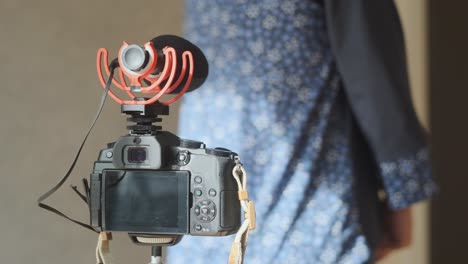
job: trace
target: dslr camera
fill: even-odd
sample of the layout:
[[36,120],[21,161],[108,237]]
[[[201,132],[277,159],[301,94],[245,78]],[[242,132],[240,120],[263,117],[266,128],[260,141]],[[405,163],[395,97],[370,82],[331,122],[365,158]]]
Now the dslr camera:
[[[163,114],[168,110],[166,106],[151,104],[153,105],[122,105],[122,112],[133,115],[131,120],[136,121],[137,125],[129,126],[131,132],[101,150],[90,177],[89,202],[91,225],[100,231],[112,231],[127,232],[135,243],[146,243],[150,237],[175,237],[187,234],[201,236],[224,236],[237,232],[240,226],[240,206],[237,194],[238,188],[232,174],[237,154],[222,148],[208,148],[202,142],[180,138],[170,132],[158,130],[156,126],[148,125],[149,121],[154,121],[156,114]],[[169,243],[178,243],[176,238]]]
[[[206,79],[208,72],[208,63],[202,51],[190,42],[177,36],[163,35],[153,39],[142,47],[124,42],[115,61],[118,62],[121,83],[117,85],[132,99],[127,101],[121,99],[109,89],[109,95],[121,105],[121,112],[129,116],[127,120],[135,124],[127,127],[130,132],[101,150],[90,177],[88,192],[88,202],[92,227],[99,231],[109,231],[128,232],[135,243],[176,244],[183,235],[212,236],[223,236],[235,233],[240,229],[241,208],[238,196],[238,186],[232,172],[236,164],[237,154],[222,148],[207,148],[203,142],[183,139],[152,124],[161,121],[160,115],[169,115],[169,105],[176,101],[186,92],[190,92],[198,88]],[[102,65],[98,62],[98,72],[103,86],[108,85],[103,82]],[[98,55],[99,62],[102,54],[107,61],[107,50],[99,50]],[[160,97],[165,94],[173,94],[172,98],[163,102]],[[174,238],[162,242],[161,238]],[[142,97],[136,93],[153,96]]]

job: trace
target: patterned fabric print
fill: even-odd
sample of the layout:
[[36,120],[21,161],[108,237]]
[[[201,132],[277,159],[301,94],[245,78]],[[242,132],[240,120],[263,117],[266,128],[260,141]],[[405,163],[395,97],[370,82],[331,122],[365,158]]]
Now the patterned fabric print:
[[411,157],[400,159],[396,161],[386,162],[381,162],[380,167],[381,173],[383,177],[385,188],[391,207],[396,209],[408,207],[412,203],[431,197],[438,191],[437,187],[433,181],[429,163],[429,152],[427,148],[421,150]]
[[[207,56],[210,66],[209,78],[201,88],[185,96],[180,113],[180,137],[204,141],[208,147],[225,147],[239,153],[249,175],[248,190],[257,207],[257,228],[249,238],[246,263],[366,263],[370,257],[370,250],[359,226],[358,212],[353,194],[353,179],[348,138],[345,133],[345,113],[350,111],[343,102],[340,76],[335,70],[333,57],[327,40],[324,13],[319,1],[279,0],[229,0],[203,1],[187,0],[186,26],[187,38],[200,47]],[[233,237],[203,237],[185,236],[179,245],[169,248],[168,263],[226,263]]]

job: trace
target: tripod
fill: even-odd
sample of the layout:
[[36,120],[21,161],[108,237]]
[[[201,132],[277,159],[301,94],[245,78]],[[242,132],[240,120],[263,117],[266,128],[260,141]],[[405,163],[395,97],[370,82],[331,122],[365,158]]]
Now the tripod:
[[149,264],[164,264],[162,254],[162,246],[152,246],[152,249],[151,260]]

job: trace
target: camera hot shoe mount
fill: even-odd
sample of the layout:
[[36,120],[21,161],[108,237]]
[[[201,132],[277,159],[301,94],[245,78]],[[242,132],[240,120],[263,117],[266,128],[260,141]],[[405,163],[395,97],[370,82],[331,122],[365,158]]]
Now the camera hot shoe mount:
[[[127,121],[135,123],[126,127],[130,132],[130,134],[153,134],[162,129],[162,126],[153,125],[153,123],[162,121],[159,115],[169,115],[169,107],[166,105],[162,105],[158,103],[144,105],[143,104],[125,105],[127,104],[121,105],[121,113],[131,116],[127,118]],[[143,97],[141,100],[145,100]]]

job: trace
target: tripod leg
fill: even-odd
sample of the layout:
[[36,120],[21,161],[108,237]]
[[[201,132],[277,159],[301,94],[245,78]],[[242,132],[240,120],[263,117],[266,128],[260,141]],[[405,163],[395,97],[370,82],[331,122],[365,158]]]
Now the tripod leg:
[[162,247],[160,246],[152,246],[151,262],[148,264],[163,264],[162,253]]

